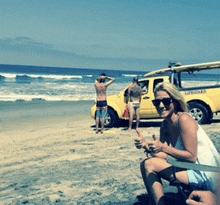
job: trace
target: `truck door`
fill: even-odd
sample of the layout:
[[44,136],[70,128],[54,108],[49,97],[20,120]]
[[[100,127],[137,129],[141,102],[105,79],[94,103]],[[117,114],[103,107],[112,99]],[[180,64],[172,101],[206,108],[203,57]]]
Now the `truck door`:
[[152,101],[154,98],[154,93],[153,91],[155,87],[158,83],[163,82],[163,78],[159,78],[161,79],[156,79],[151,81],[147,80],[148,81],[144,81],[144,83],[142,87],[142,95],[140,111],[140,118],[155,118],[159,117],[159,116],[155,107],[153,106]]
[[151,114],[151,109],[152,111],[151,105],[152,107],[151,103],[149,89],[149,80],[147,80],[145,81],[140,83],[140,85],[142,88],[141,106],[140,109],[140,118],[146,118],[150,116]]

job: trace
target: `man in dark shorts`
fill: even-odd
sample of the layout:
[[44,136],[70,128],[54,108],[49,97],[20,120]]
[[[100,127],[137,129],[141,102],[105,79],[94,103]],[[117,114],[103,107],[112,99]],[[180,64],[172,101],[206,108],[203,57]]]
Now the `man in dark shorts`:
[[133,79],[133,84],[129,87],[128,92],[128,106],[130,114],[129,123],[129,129],[127,130],[131,131],[132,129],[133,119],[133,115],[136,114],[136,130],[137,130],[139,126],[140,118],[139,111],[140,113],[140,107],[141,99],[142,89],[138,84],[138,79],[139,78],[135,77]]
[[[105,73],[102,73],[97,79],[95,83],[96,93],[97,93],[96,104],[96,133],[98,133],[99,123],[101,119],[101,133],[103,133],[105,118],[107,114],[107,102],[106,91],[108,86],[113,83],[115,79],[111,77],[107,77]],[[110,80],[109,81],[105,83],[106,80]]]

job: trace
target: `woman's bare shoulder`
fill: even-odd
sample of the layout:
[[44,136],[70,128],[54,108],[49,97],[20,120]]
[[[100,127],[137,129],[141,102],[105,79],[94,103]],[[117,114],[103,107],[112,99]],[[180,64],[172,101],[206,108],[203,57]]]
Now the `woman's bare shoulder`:
[[180,113],[177,114],[179,114],[179,118],[178,121],[179,125],[184,127],[187,126],[196,126],[197,128],[197,124],[196,122],[188,113],[184,112]]
[[182,120],[194,119],[188,114],[190,113],[184,112],[178,112],[177,114],[179,117],[179,121]]

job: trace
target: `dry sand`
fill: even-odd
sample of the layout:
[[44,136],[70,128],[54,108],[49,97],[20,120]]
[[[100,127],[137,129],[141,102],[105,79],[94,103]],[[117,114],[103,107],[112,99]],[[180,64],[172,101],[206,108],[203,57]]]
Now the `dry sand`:
[[[2,109],[1,127],[0,160],[0,204],[38,204],[42,205],[53,204],[123,204],[121,205],[133,204],[137,205],[144,204],[147,194],[140,174],[139,163],[145,156],[144,152],[135,148],[134,141],[137,133],[133,130],[130,134],[124,127],[112,128],[115,133],[101,134],[88,133],[94,129],[94,121],[90,116],[90,109],[93,103],[89,101],[87,102],[61,103],[36,102],[30,103],[20,102],[9,104],[4,103],[0,105]],[[211,124],[203,126],[217,147],[220,152],[220,129],[219,127],[220,117],[217,115]],[[160,119],[155,121],[148,121],[140,123],[140,128],[146,138],[151,138],[152,134],[159,134]],[[176,187],[169,187],[165,182],[165,188],[166,192],[176,192]]]

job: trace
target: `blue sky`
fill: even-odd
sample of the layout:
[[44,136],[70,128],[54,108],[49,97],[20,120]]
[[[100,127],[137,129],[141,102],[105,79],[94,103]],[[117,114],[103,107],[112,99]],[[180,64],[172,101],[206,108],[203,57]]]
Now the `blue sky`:
[[131,70],[150,71],[167,67],[169,61],[178,61],[183,64],[202,63],[220,60],[220,11],[220,0],[108,0],[0,0],[1,6],[1,16],[0,41],[1,49],[0,64],[9,64],[84,68]]

